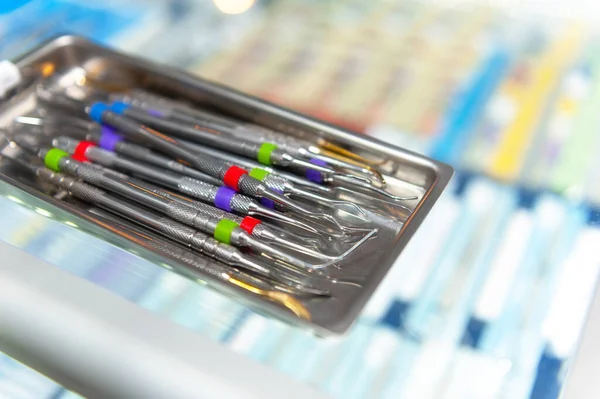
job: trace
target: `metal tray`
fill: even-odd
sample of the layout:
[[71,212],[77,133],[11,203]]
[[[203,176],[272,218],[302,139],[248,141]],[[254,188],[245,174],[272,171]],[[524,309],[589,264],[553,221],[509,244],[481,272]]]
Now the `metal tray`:
[[[312,321],[300,320],[285,309],[235,287],[230,287],[215,280],[208,274],[199,276],[206,282],[229,295],[234,295],[255,310],[313,329],[318,335],[342,334],[350,327],[367,301],[426,216],[446,186],[454,171],[450,166],[394,146],[308,117],[179,70],[125,55],[92,43],[80,37],[63,36],[52,40],[14,61],[29,78],[6,102],[0,104],[0,128],[5,127],[14,117],[35,109],[36,103],[31,83],[47,77],[59,78],[75,70],[82,71],[105,83],[128,87],[137,87],[213,109],[226,114],[289,134],[306,138],[321,138],[386,161],[384,169],[389,191],[404,195],[417,195],[418,199],[404,204],[410,206],[412,213],[404,212],[393,206],[381,206],[375,222],[380,230],[378,235],[340,265],[344,273],[362,278],[361,287],[332,286],[332,298],[303,300],[312,315]],[[49,195],[46,187],[18,168],[5,157],[0,159],[0,190],[0,194],[6,195],[8,184],[18,188],[27,203],[44,204],[58,219],[75,221],[78,228],[101,237],[115,245],[158,263],[166,263],[176,270],[190,271],[190,266],[179,261],[176,256],[165,255],[141,240],[124,239],[124,234],[117,232],[100,217],[92,217],[87,211],[88,205],[75,201],[62,201]],[[191,269],[192,274],[198,279],[198,273]]]

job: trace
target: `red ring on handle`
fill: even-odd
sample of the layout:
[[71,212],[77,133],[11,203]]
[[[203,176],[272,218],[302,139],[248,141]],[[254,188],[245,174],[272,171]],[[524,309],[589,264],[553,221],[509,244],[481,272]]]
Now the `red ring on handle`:
[[240,224],[240,227],[244,230],[249,234],[253,234],[252,233],[254,229],[257,225],[261,224],[261,221],[252,217],[248,216],[245,216]]
[[73,154],[72,158],[77,161],[84,162],[90,161],[89,160],[86,155],[87,148],[94,147],[97,145],[93,142],[89,141],[81,141],[76,147],[73,153]]
[[242,176],[248,174],[246,170],[234,165],[229,168],[225,174],[223,178],[223,183],[227,186],[235,190],[235,191],[239,191],[239,181]]

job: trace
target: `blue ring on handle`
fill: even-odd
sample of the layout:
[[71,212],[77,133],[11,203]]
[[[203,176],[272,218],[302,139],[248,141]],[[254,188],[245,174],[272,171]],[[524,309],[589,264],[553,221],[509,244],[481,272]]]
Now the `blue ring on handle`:
[[131,107],[130,104],[120,101],[114,101],[111,105],[110,107],[111,111],[115,112],[117,114],[122,115],[125,111]]
[[88,112],[90,119],[98,123],[102,123],[102,117],[104,113],[105,112],[110,110],[108,105],[104,103],[100,102],[95,102],[97,103],[92,104]]

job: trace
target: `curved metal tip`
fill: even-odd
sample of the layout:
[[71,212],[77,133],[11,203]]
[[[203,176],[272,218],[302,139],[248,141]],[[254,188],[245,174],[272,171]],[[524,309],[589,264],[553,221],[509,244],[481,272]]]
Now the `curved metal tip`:
[[310,311],[298,300],[286,293],[275,291],[267,291],[265,296],[269,299],[275,302],[279,303],[284,306],[291,311],[298,317],[305,320],[310,321],[312,318]]
[[319,146],[326,150],[357,161],[367,165],[376,166],[380,166],[385,164],[389,159],[385,159],[378,161],[374,161],[348,150],[338,145],[322,139],[319,143]]
[[[287,249],[289,249],[309,256],[316,259],[324,260],[330,262],[337,262],[346,258],[365,242],[379,231],[375,229],[370,231],[365,236],[355,243],[350,248],[340,255],[333,256],[325,254],[321,252],[310,249],[303,245],[285,238],[277,236],[277,235],[269,231],[265,236],[260,237],[272,242],[275,244],[279,244]],[[322,264],[313,268],[320,268],[328,266],[328,264]]]
[[319,264],[313,265],[312,269],[321,269],[327,267],[332,266],[336,263],[344,259],[350,255],[368,240],[370,239],[378,233],[378,229],[372,229],[360,240],[342,254],[336,257],[332,257],[329,261]]
[[350,179],[343,175],[334,175],[333,177],[334,179],[347,184],[354,185],[361,188],[375,192],[385,197],[395,201],[399,201],[414,200],[418,198],[417,196],[403,197],[397,196],[388,192],[381,188],[375,186],[370,182],[365,184],[364,182],[354,178]]
[[[370,230],[370,229],[351,227],[343,225],[333,216],[322,212],[309,209],[301,205],[281,194],[266,189],[262,191],[263,197],[270,199],[280,204],[282,204],[295,211],[307,217],[312,219],[331,222],[340,232],[365,232]],[[316,229],[312,228],[310,229],[314,232],[319,233]],[[293,219],[297,223],[303,223],[294,219]]]
[[310,321],[312,317],[311,313],[308,310],[301,302],[289,294],[282,292],[262,289],[232,277],[229,277],[228,281],[233,284],[257,295],[262,296],[272,301],[280,304],[288,309],[298,317]]
[[317,194],[307,190],[304,190],[295,186],[294,185],[290,195],[295,195],[301,198],[306,199],[312,200],[316,202],[327,206],[338,207],[342,207],[351,208],[355,210],[358,214],[355,213],[346,209],[342,210],[356,217],[364,219],[367,215],[363,208],[357,204],[350,201],[340,200],[329,198],[325,196]]
[[364,174],[367,174],[372,176],[384,186],[386,185],[386,181],[381,172],[371,165],[365,162],[361,162],[360,160],[350,158],[338,153],[317,147],[314,147],[314,150],[311,150],[313,156],[321,159],[329,163],[346,169],[358,171]]
[[320,216],[325,215],[321,212],[312,210],[306,207],[301,205],[295,201],[289,198],[282,194],[280,194],[265,187],[265,189],[260,192],[260,195],[265,198],[269,199],[290,209],[306,215]]
[[357,249],[368,240],[377,235],[378,233],[378,229],[377,228],[370,230],[364,237],[357,242],[355,244],[342,254],[337,257],[338,261],[343,259],[347,257]]
[[[365,184],[372,184],[371,179],[353,174],[349,173],[343,173],[334,169],[329,166],[323,166],[312,163],[309,161],[307,161],[290,156],[290,161],[295,165],[305,167],[305,168],[320,172],[329,177],[336,176],[341,176],[349,180],[353,179],[361,182]],[[378,172],[374,173],[370,170],[368,170],[368,174],[372,175],[384,185],[386,183],[382,175]],[[341,167],[352,169],[356,169],[356,167],[350,164],[346,164]],[[359,168],[360,171],[365,172],[364,169]]]
[[291,282],[285,283],[281,282],[273,283],[273,288],[276,290],[298,296],[326,297],[330,297],[332,293],[328,290],[322,289],[297,283]]
[[[318,211],[311,210],[301,205],[279,193],[276,193],[267,189],[262,192],[263,196],[276,202],[282,204],[306,217],[320,221],[326,221],[334,225],[338,231],[345,232],[364,232],[370,230],[368,229],[351,227],[343,225],[334,217],[332,215]],[[296,223],[301,223],[306,227],[307,225],[297,220],[288,217],[288,219],[292,220]],[[309,226],[311,232],[320,234],[319,231]],[[277,212],[276,211],[277,215],[283,215]]]
[[321,233],[315,228],[301,221],[296,219],[274,210],[259,205],[247,212],[251,215],[258,215],[266,217],[301,229],[316,235],[321,235]]

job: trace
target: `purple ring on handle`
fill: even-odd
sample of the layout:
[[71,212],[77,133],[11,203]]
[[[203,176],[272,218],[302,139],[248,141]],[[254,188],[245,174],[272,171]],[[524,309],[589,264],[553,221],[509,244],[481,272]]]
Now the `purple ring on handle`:
[[166,115],[162,111],[154,109],[147,109],[146,111],[148,115],[160,118],[162,118]]
[[117,144],[123,140],[123,137],[116,133],[114,129],[108,126],[101,126],[101,136],[98,142],[98,146],[108,151],[114,152]]
[[[311,169],[307,169],[305,174],[306,178],[316,183],[321,183],[323,182],[322,173],[316,170]],[[312,158],[311,160],[310,158],[310,163],[320,166],[328,166],[326,162],[322,160],[314,158]]]
[[215,206],[223,210],[230,212],[232,211],[231,205],[231,201],[236,194],[238,194],[234,190],[230,188],[225,186],[221,186],[217,191],[215,196],[214,203]]
[[[262,205],[271,209],[275,209],[275,203],[273,200],[266,198],[262,197],[260,201]],[[270,188],[270,190],[278,193],[279,194],[283,195],[283,191],[280,190],[275,188]]]

